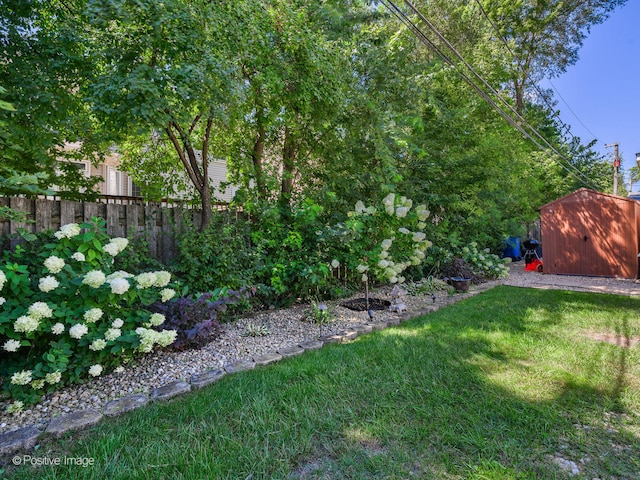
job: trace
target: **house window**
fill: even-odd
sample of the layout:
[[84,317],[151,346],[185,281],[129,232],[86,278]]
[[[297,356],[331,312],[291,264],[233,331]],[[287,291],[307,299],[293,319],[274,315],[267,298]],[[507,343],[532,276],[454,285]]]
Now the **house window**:
[[130,177],[129,182],[129,188],[130,196],[137,197],[141,197],[141,190],[140,188]]
[[69,162],[81,171],[82,171],[85,177],[89,177],[90,175],[90,164],[87,162]]
[[106,184],[107,195],[123,195],[122,174],[123,173],[112,167],[107,167],[107,180]]

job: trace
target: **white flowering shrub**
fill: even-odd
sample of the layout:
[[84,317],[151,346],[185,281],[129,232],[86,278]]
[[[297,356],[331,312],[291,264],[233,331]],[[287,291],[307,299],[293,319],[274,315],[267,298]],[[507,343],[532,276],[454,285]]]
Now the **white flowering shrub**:
[[125,238],[110,238],[105,232],[105,221],[93,218],[90,223],[65,225],[49,238],[23,246],[19,245],[13,253],[6,252],[0,264],[0,371],[2,375],[2,387],[16,403],[32,404],[44,394],[65,385],[108,372],[136,353],[150,352],[157,346],[168,346],[175,340],[177,333],[173,330],[160,330],[165,319],[163,315],[151,312],[145,308],[155,302],[167,302],[177,294],[171,286],[171,275],[166,271],[148,272],[136,274],[122,271],[112,271],[114,258],[127,248],[128,242]]
[[[406,280],[402,273],[410,266],[421,264],[425,257],[425,251],[432,245],[424,232],[429,212],[424,205],[414,207],[411,199],[391,193],[382,200],[381,205],[366,206],[361,200],[356,203],[354,211],[349,212],[347,221],[333,229],[334,235],[342,238],[342,252],[333,252],[334,256],[343,256],[342,261],[356,270],[362,281],[375,280],[386,283],[402,283]],[[340,260],[334,259],[331,263],[332,268],[340,266]]]
[[462,248],[462,258],[470,265],[471,269],[476,276],[483,278],[493,279],[504,278],[508,276],[509,272],[508,268],[505,264],[510,262],[511,258],[502,259],[498,256],[490,253],[490,249],[479,250],[477,242],[471,242],[469,245]]

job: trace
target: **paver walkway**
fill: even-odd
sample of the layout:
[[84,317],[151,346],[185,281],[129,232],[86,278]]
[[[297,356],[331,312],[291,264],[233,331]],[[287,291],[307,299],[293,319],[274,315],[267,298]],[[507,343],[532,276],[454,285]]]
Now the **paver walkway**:
[[621,279],[605,277],[593,277],[573,275],[554,275],[531,271],[524,271],[525,265],[523,261],[511,263],[509,277],[502,282],[504,285],[533,288],[567,290],[572,290],[599,293],[607,293],[632,296],[640,296],[640,282],[630,279]]

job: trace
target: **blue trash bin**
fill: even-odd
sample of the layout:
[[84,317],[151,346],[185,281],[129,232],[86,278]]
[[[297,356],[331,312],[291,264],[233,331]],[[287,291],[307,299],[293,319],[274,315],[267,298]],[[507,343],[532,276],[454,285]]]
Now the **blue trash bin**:
[[519,237],[515,236],[509,236],[505,241],[505,247],[503,251],[503,258],[510,257],[513,261],[517,261],[521,259],[521,241]]

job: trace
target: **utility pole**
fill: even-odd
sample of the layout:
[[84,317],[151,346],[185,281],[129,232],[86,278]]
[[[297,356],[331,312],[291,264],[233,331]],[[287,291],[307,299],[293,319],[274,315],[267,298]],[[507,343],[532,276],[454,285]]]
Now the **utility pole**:
[[621,163],[619,156],[619,143],[614,143],[612,144],[606,144],[605,147],[614,147],[614,158],[613,165],[614,169],[613,188],[613,194],[618,196],[618,190],[619,168]]

